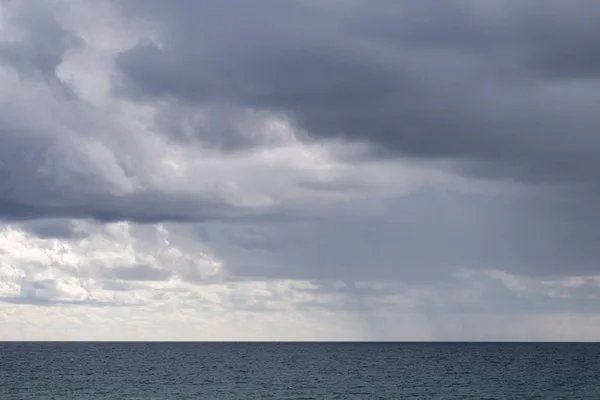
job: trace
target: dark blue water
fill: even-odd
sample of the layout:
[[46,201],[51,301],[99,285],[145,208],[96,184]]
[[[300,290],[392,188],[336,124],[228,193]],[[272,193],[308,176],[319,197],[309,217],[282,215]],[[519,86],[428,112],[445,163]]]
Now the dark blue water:
[[324,343],[0,343],[0,400],[25,399],[343,399],[600,399],[600,344],[508,344]]

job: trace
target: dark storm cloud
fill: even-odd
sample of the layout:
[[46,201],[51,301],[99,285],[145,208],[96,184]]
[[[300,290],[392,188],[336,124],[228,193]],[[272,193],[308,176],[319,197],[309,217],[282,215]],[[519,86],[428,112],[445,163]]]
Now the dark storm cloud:
[[[195,139],[212,148],[241,150],[264,144],[250,133],[268,115],[285,116],[315,139],[337,137],[371,144],[375,155],[410,156],[410,161],[452,160],[455,170],[479,176],[556,184],[553,190],[523,198],[446,193],[435,187],[403,197],[393,193],[377,216],[367,212],[371,187],[375,203],[382,197],[376,174],[367,176],[376,183],[359,191],[347,174],[332,183],[283,175],[267,162],[257,169],[258,178],[213,171],[211,162],[171,186],[170,175],[137,179],[146,172],[158,170],[154,148],[144,147],[146,136],[127,131],[137,122],[135,115],[121,127],[111,113],[91,116],[78,99],[58,100],[30,82],[32,77],[52,82],[76,35],[61,26],[55,16],[23,8],[14,23],[26,33],[21,41],[2,41],[1,60],[24,79],[0,105],[0,218],[15,220],[42,218],[94,218],[104,222],[124,220],[146,223],[166,221],[205,222],[208,245],[236,279],[383,280],[425,282],[449,279],[459,268],[494,269],[539,277],[597,273],[600,214],[597,200],[599,156],[600,55],[597,47],[599,7],[593,0],[572,2],[531,0],[515,1],[307,1],[255,0],[250,7],[237,1],[127,0],[112,2],[128,17],[151,21],[150,28],[158,30],[156,43],[146,39],[117,56],[114,85],[119,95],[150,103],[157,116],[155,128],[169,134],[179,144],[193,148]],[[300,191],[299,195],[284,193],[265,209],[237,207],[220,195],[220,179],[225,183],[233,175],[234,198],[242,203],[256,182],[256,194],[283,185],[281,191]],[[333,210],[307,194],[303,189],[349,195],[362,191],[360,200]],[[58,226],[30,225],[23,228],[43,237],[69,236],[71,232]],[[196,270],[177,272],[192,283],[204,279]],[[246,168],[228,155],[219,160],[237,171]],[[360,175],[365,164],[341,166]],[[565,200],[558,190],[563,183],[571,191]],[[164,190],[151,186],[156,181],[166,182]],[[217,176],[201,186],[202,175]]]
[[66,94],[70,94],[70,90],[57,76],[57,68],[61,64],[66,53],[72,48],[82,45],[84,41],[73,32],[64,28],[58,20],[54,9],[46,3],[17,2],[7,2],[7,11],[11,17],[9,21],[19,33],[17,40],[10,40],[0,43],[0,62],[12,67],[22,78],[42,79],[49,83],[58,87]]
[[[146,223],[165,221],[203,221],[209,219],[250,218],[263,217],[267,211],[233,205],[221,191],[219,182],[190,190],[191,186],[201,179],[181,183],[177,189],[171,179],[163,180],[156,175],[162,175],[161,165],[157,158],[168,155],[162,140],[152,141],[155,135],[151,132],[132,132],[128,123],[135,122],[114,112],[114,99],[109,95],[108,108],[100,107],[77,95],[80,88],[75,82],[72,88],[66,83],[71,73],[77,74],[77,60],[69,66],[70,50],[79,51],[78,45],[89,46],[88,50],[76,54],[74,58],[84,59],[96,50],[99,43],[83,43],[60,14],[70,3],[41,2],[35,5],[25,1],[3,2],[2,17],[7,23],[1,27],[7,34],[0,38],[0,206],[0,220],[24,220],[54,218],[92,218],[106,222],[124,220]],[[224,107],[211,109],[202,119],[203,132],[213,147],[242,147],[258,142],[253,137],[262,127],[263,118],[251,112],[240,112]],[[184,141],[187,134],[180,124],[168,125],[181,120],[197,128],[193,109],[180,102],[159,113],[165,119],[157,121],[158,127],[165,127]],[[216,154],[214,158],[220,167],[228,163]],[[241,136],[231,131],[241,129],[239,123],[247,131]],[[207,175],[201,165],[197,175]],[[183,164],[193,161],[192,157],[182,159]],[[176,159],[175,168],[180,166]]]
[[418,2],[376,1],[298,2],[257,1],[249,8],[232,1],[204,2],[179,0],[171,2],[153,1],[118,1],[128,16],[158,21],[162,34],[160,46],[147,41],[122,54],[116,61],[121,73],[117,83],[120,92],[141,99],[173,98],[206,105],[222,104],[286,114],[301,128],[318,137],[339,137],[368,142],[386,151],[428,158],[437,157],[468,161],[464,169],[476,175],[547,181],[596,181],[600,140],[595,132],[600,118],[592,105],[600,101],[597,83],[591,81],[600,74],[600,52],[595,44],[600,32],[595,22],[600,16],[600,7],[593,1],[459,1],[450,3],[437,0]]
[[26,221],[20,224],[20,228],[26,232],[30,233],[39,238],[45,238],[72,239],[84,237],[85,234],[77,230],[71,220],[57,219],[42,219],[38,220]]
[[[91,218],[104,222],[111,222],[127,220],[142,223],[157,223],[163,221],[179,221],[196,222],[212,220],[251,220],[257,218],[278,218],[275,212],[263,210],[247,210],[225,204],[223,201],[208,199],[188,198],[173,199],[160,193],[150,193],[146,192],[139,195],[117,198],[109,195],[99,196],[90,195],[88,199],[64,198],[60,204],[47,204],[39,199],[23,199],[7,200],[0,198],[0,220],[13,221],[54,218]],[[11,193],[3,193],[8,198]],[[45,232],[39,232],[43,236]]]
[[232,275],[258,278],[361,281],[366,280],[401,281],[413,284],[437,282],[449,279],[461,269],[486,270],[499,270],[522,276],[544,278],[597,274],[600,254],[598,225],[600,221],[597,205],[591,200],[571,197],[562,199],[540,193],[522,197],[469,195],[431,190],[422,190],[381,205],[379,213],[370,213],[368,202],[362,202],[306,217],[302,220],[277,223],[230,224],[204,223],[201,232],[212,249],[223,256],[225,264]]

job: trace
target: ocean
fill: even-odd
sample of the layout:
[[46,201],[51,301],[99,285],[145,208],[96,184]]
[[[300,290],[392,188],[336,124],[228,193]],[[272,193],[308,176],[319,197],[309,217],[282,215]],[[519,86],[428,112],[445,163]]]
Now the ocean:
[[135,342],[120,343],[56,342],[0,342],[0,400],[57,400],[134,399],[138,400],[169,399],[473,399],[600,399],[600,344],[500,343],[157,343]]

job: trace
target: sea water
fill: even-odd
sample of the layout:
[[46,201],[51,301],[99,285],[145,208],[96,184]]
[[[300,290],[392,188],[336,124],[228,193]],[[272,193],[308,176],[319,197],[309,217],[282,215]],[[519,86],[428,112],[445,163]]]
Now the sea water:
[[484,343],[130,343],[0,342],[0,400],[97,399],[422,399],[600,399],[600,344]]

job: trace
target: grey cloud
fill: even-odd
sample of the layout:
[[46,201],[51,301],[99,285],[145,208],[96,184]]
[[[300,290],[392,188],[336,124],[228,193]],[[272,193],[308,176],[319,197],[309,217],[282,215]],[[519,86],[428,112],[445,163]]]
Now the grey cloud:
[[378,280],[423,283],[448,279],[459,269],[466,268],[478,270],[495,269],[532,277],[544,277],[597,274],[600,251],[597,247],[600,218],[594,201],[577,197],[561,199],[541,193],[522,196],[491,196],[422,190],[406,196],[379,204],[380,212],[369,212],[369,201],[363,201],[308,216],[301,220],[274,223],[266,221],[249,224],[206,223],[201,226],[200,235],[210,238],[209,244],[216,253],[222,255],[231,274],[242,277],[303,279],[314,280],[341,279],[345,281]]
[[102,302],[92,299],[72,299],[58,288],[56,280],[52,279],[33,279],[25,277],[20,281],[20,292],[18,296],[0,296],[0,302],[25,305],[30,304],[41,306],[72,305],[105,306],[109,304],[106,302]]
[[108,279],[106,279],[102,281],[102,288],[108,290],[119,292],[126,292],[132,290],[134,290],[134,287],[128,282],[119,281]]
[[117,307],[122,306],[114,303],[95,301],[97,300],[68,300],[56,299],[38,298],[16,297],[0,297],[0,302],[18,305],[32,305],[49,307],[58,306],[86,306],[107,307],[105,306]]
[[116,279],[128,281],[163,281],[168,279],[172,275],[170,271],[153,267],[147,265],[139,264],[137,265],[125,266],[109,268],[103,270],[103,275],[106,277],[112,277]]
[[[157,167],[156,154],[143,138],[130,133],[115,117],[114,113],[99,109],[79,98],[58,75],[58,71],[69,51],[82,43],[71,30],[65,27],[58,15],[60,9],[49,2],[41,2],[35,5],[22,1],[6,3],[2,14],[18,33],[0,41],[0,67],[0,77],[3,89],[0,100],[0,219],[9,221],[56,218],[93,218],[103,221],[130,220],[147,223],[167,220],[178,221],[261,217],[264,211],[233,206],[213,190],[192,194],[176,193],[139,182],[139,175]],[[228,118],[211,117],[217,125]]]
[[[438,285],[427,286],[427,285],[404,284],[397,282],[393,282],[393,284],[381,284],[381,281],[362,282],[348,281],[317,280],[312,282],[315,286],[311,288],[295,288],[296,291],[316,295],[324,295],[325,298],[309,300],[301,303],[302,306],[309,308],[319,308],[334,311],[361,313],[375,312],[382,309],[389,308],[397,308],[398,304],[388,298],[390,296],[408,294],[410,289],[423,289],[424,291],[433,287],[438,288]],[[408,306],[400,307],[406,309],[412,309],[415,305],[409,304]],[[421,303],[422,299],[416,299],[415,303]]]
[[20,294],[22,298],[37,300],[48,300],[58,296],[58,292],[55,281],[51,279],[45,280],[39,280],[35,281],[23,280],[21,284],[21,292]]
[[264,113],[254,110],[242,110],[238,108],[225,105],[215,105],[199,108],[191,105],[184,101],[178,101],[174,100],[158,108],[155,122],[159,130],[176,143],[188,146],[199,146],[224,152],[241,152],[262,146],[277,145],[280,140],[276,137],[266,137],[263,133],[265,128],[264,121],[269,116]]
[[[597,314],[600,310],[598,299],[600,295],[600,286],[588,284],[575,287],[564,287],[558,297],[551,286],[545,286],[536,281],[520,276],[513,276],[517,281],[523,284],[523,289],[519,290],[509,287],[499,279],[481,274],[474,274],[470,276],[451,279],[440,285],[436,286],[436,296],[420,302],[416,309],[431,316],[442,314],[456,314],[519,315],[566,313],[582,313]],[[471,295],[461,299],[460,292],[472,291]]]
[[48,4],[41,2],[34,4],[30,2],[17,1],[6,3],[6,11],[11,17],[9,21],[19,32],[20,39],[0,41],[0,61],[12,67],[21,76],[25,78],[43,79],[61,90],[63,94],[72,95],[71,90],[57,77],[57,70],[68,50],[83,44],[82,39],[73,32],[64,28],[58,19],[55,10]]
[[121,73],[118,85],[120,92],[146,100],[173,98],[201,104],[225,103],[244,108],[267,110],[288,116],[315,137],[339,137],[368,142],[394,153],[469,161],[468,172],[486,176],[549,181],[594,181],[600,142],[594,132],[599,120],[589,105],[599,100],[595,86],[578,84],[577,79],[592,78],[600,74],[595,39],[600,31],[594,23],[600,13],[594,2],[563,3],[558,1],[488,2],[460,1],[449,4],[438,0],[419,2],[284,2],[261,1],[244,8],[228,0],[217,4],[181,0],[172,2],[122,2],[129,15],[152,19],[162,27],[161,48],[147,41],[122,54],[116,61]]
[[41,219],[39,220],[26,221],[20,224],[20,228],[27,232],[31,233],[35,236],[41,238],[52,238],[69,239],[78,238],[84,236],[85,234],[77,230],[74,225],[72,220],[56,219]]
[[[39,86],[8,87],[15,94],[0,99],[0,218],[12,220],[45,219],[23,223],[23,229],[42,238],[78,238],[70,224],[47,218],[94,218],[103,222],[127,220],[148,224],[161,221],[202,222],[202,226],[178,225],[186,242],[185,251],[194,252],[199,242],[207,242],[230,276],[207,276],[191,261],[183,260],[177,268],[138,264],[106,270],[93,267],[70,275],[100,278],[103,289],[125,294],[148,282],[166,280],[174,274],[187,283],[225,283],[302,279],[316,283],[318,289],[296,291],[345,296],[342,306],[308,299],[304,306],[371,312],[394,288],[364,289],[354,285],[359,281],[387,281],[399,287],[430,287],[449,297],[463,282],[443,290],[459,269],[508,271],[530,279],[598,274],[600,212],[597,199],[600,140],[597,134],[600,61],[597,45],[599,7],[593,2],[528,1],[346,1],[342,2],[258,0],[248,7],[229,0],[215,2],[187,1],[114,1],[130,17],[152,20],[161,32],[156,44],[146,39],[114,60],[118,71],[114,84],[119,95],[151,104],[157,112],[156,126],[183,147],[197,145],[243,152],[268,140],[252,133],[265,115],[286,117],[311,139],[341,138],[370,144],[373,156],[404,157],[428,161],[451,159],[455,171],[486,178],[519,179],[533,190],[523,197],[461,194],[434,188],[391,199],[367,198],[327,208],[301,197],[302,215],[293,205],[283,204],[279,212],[237,207],[210,190],[190,195],[138,185],[136,171],[126,161],[132,156],[139,172],[156,166],[155,156],[125,130],[110,123],[111,115],[99,114],[75,97],[55,99],[38,87],[57,84],[56,71],[70,48],[77,45],[76,34],[61,26],[51,9],[35,10],[25,1],[15,21],[26,33],[23,41],[1,42],[0,55],[5,66]],[[483,285],[489,301],[480,306],[423,304],[422,312],[482,312],[594,310],[594,286],[564,302],[541,294],[519,296],[494,281]],[[23,282],[21,296],[2,301],[47,303],[60,296],[53,281]],[[282,299],[232,295],[231,303],[243,309],[264,310]],[[308,180],[300,183],[314,191],[357,192],[351,182],[322,183]],[[552,190],[536,193],[537,183],[553,183]],[[102,146],[90,147],[82,138],[97,138]],[[342,290],[326,283],[340,280],[348,286]],[[277,175],[274,186],[288,179]],[[267,173],[258,183],[271,179]]]
[[523,21],[518,27],[518,31],[525,39],[521,44],[525,59],[531,63],[532,67],[543,71],[550,77],[573,79],[584,78],[596,78],[600,73],[600,52],[595,44],[600,38],[600,33],[594,21],[600,13],[600,6],[594,1],[562,2],[558,0],[553,0],[548,2],[538,1],[527,3],[516,8],[522,15],[519,21]]
[[[4,75],[9,80],[6,89],[16,91],[10,98],[2,97],[0,111],[0,219],[19,220],[42,218],[93,218],[104,221],[129,220],[150,223],[165,220],[204,220],[214,218],[254,218],[264,214],[264,210],[250,209],[229,204],[214,189],[198,193],[176,193],[149,185],[142,187],[136,183],[140,175],[157,168],[157,162],[153,150],[144,148],[145,144],[132,137],[122,126],[73,98],[65,99],[34,84],[20,87]],[[133,161],[135,168],[128,167],[128,159]]]
[[275,214],[265,210],[244,209],[228,205],[221,201],[193,198],[187,199],[183,198],[175,199],[160,193],[150,193],[146,192],[133,196],[121,198],[108,195],[100,196],[91,196],[83,201],[76,199],[64,199],[63,204],[45,204],[44,199],[35,198],[8,200],[0,199],[0,218],[11,221],[52,218],[93,218],[100,221],[109,222],[128,220],[143,223],[155,223],[163,221],[205,221],[213,219],[220,220],[252,220],[256,218],[278,218]]
[[[301,304],[305,306],[361,313],[377,312],[379,310],[411,310],[430,317],[442,315],[488,315],[525,316],[533,314],[539,315],[557,313],[580,313],[597,314],[600,310],[598,299],[600,295],[600,285],[589,283],[570,287],[560,283],[555,286],[540,284],[539,280],[517,275],[508,276],[521,287],[511,287],[498,278],[488,275],[483,271],[471,271],[471,274],[450,276],[438,281],[419,284],[388,281],[353,282],[349,281],[314,281],[315,288],[296,288],[295,291],[328,296],[317,300],[311,300]],[[407,300],[404,304],[398,298]]]

